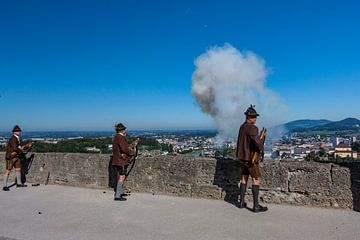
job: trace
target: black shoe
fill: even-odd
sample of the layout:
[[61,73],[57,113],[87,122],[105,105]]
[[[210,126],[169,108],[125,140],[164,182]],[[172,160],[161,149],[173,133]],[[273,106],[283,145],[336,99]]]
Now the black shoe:
[[9,187],[3,187],[3,191],[10,191]]
[[23,184],[18,184],[16,185],[17,189],[19,187],[27,187],[27,185]]
[[260,205],[259,203],[258,205],[253,207],[253,212],[257,213],[260,212],[264,212],[268,210],[268,208]]
[[124,197],[130,196],[130,194],[124,193],[119,196]]
[[246,208],[247,207],[247,203],[245,202],[240,201],[237,205],[238,208],[243,209],[241,208]]
[[117,198],[116,196],[114,199],[114,201],[126,201],[127,199],[121,196],[122,197]]

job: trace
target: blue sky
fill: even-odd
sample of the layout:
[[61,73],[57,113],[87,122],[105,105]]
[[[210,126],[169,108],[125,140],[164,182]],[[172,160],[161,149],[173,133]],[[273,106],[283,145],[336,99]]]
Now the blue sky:
[[210,128],[214,126],[211,118],[202,113],[191,95],[191,76],[194,70],[194,59],[212,46],[229,43],[240,50],[251,50],[264,59],[273,72],[267,79],[266,85],[281,97],[289,109],[286,120],[305,118],[339,120],[350,116],[360,118],[359,102],[360,78],[360,18],[358,1],[301,1],[284,3],[283,1],[115,1],[19,1],[0,1],[0,130],[7,130],[18,123],[26,130],[111,130],[115,122],[123,122],[133,129],[187,129]]

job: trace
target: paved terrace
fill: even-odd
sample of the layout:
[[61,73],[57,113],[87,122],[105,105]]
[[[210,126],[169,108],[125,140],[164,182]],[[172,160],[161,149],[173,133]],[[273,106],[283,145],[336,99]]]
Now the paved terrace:
[[194,199],[135,193],[128,197],[128,202],[113,202],[113,194],[111,190],[90,189],[50,185],[42,186],[22,189],[11,188],[10,192],[0,192],[0,239],[44,240],[53,239],[85,239],[89,240],[122,239],[154,239],[158,240],[167,239],[181,240],[196,239],[278,239],[308,239],[360,239],[360,213],[349,210],[327,209],[303,207],[297,207],[285,205],[268,205],[270,209],[268,212],[255,214],[246,209],[238,209],[233,205],[220,200]]

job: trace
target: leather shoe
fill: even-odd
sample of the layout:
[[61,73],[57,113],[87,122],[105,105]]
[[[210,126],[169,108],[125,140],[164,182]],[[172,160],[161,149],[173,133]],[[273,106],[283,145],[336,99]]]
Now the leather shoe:
[[3,191],[10,191],[9,187],[3,187]]
[[243,209],[241,208],[246,208],[247,207],[247,203],[245,202],[240,201],[237,206],[239,207],[237,208]]
[[116,196],[114,199],[114,201],[126,201],[127,199],[121,196],[122,197],[117,198]]
[[260,212],[264,212],[268,210],[268,208],[264,206],[261,206],[260,204],[258,205],[253,207],[253,212],[257,213]]

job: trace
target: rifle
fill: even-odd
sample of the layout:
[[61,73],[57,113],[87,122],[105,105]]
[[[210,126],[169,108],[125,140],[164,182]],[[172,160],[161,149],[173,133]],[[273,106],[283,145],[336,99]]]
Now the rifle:
[[50,172],[48,172],[47,177],[45,183],[45,185],[48,185],[50,176]]
[[[129,146],[131,150],[132,148],[132,151],[136,153],[138,144],[139,144],[140,140],[140,138],[134,138],[131,144]],[[130,155],[125,154],[121,154],[121,155],[124,159],[128,160],[129,163],[133,162],[132,161],[131,159],[132,155],[128,156]]]
[[134,142],[136,141],[136,144],[134,145],[135,151],[135,153],[136,154],[132,155],[132,159],[129,160],[129,164],[131,164],[131,166],[127,173],[126,173],[125,177],[127,177],[124,179],[128,179],[127,178],[133,169],[135,165],[136,159],[138,155],[138,151],[139,149],[138,144],[140,139],[139,138],[136,140],[134,140]]
[[26,182],[26,175],[28,174],[34,159],[35,155],[36,154],[31,154],[31,155],[28,159],[24,154],[23,157],[20,157],[21,165],[21,180],[23,184]]
[[[261,161],[263,160],[263,156],[264,150],[260,151],[262,152],[256,152],[255,150],[252,156],[251,161],[254,165],[255,164],[259,163],[260,158],[262,158]],[[263,128],[260,134],[260,141],[264,146],[264,144],[266,137],[266,130],[267,132],[266,128]]]
[[33,143],[31,142],[29,143],[28,143],[22,146],[23,151],[20,153],[15,152],[15,151],[10,154],[11,158],[11,159],[19,157],[21,155],[25,155],[32,149]]
[[132,144],[131,143],[130,147],[134,152],[134,154],[130,156],[130,159],[128,159],[129,165],[131,165],[130,169],[127,172],[125,176],[125,179],[127,179],[127,178],[133,169],[135,165],[136,160],[138,153],[138,146],[140,142],[140,138],[134,138]]

